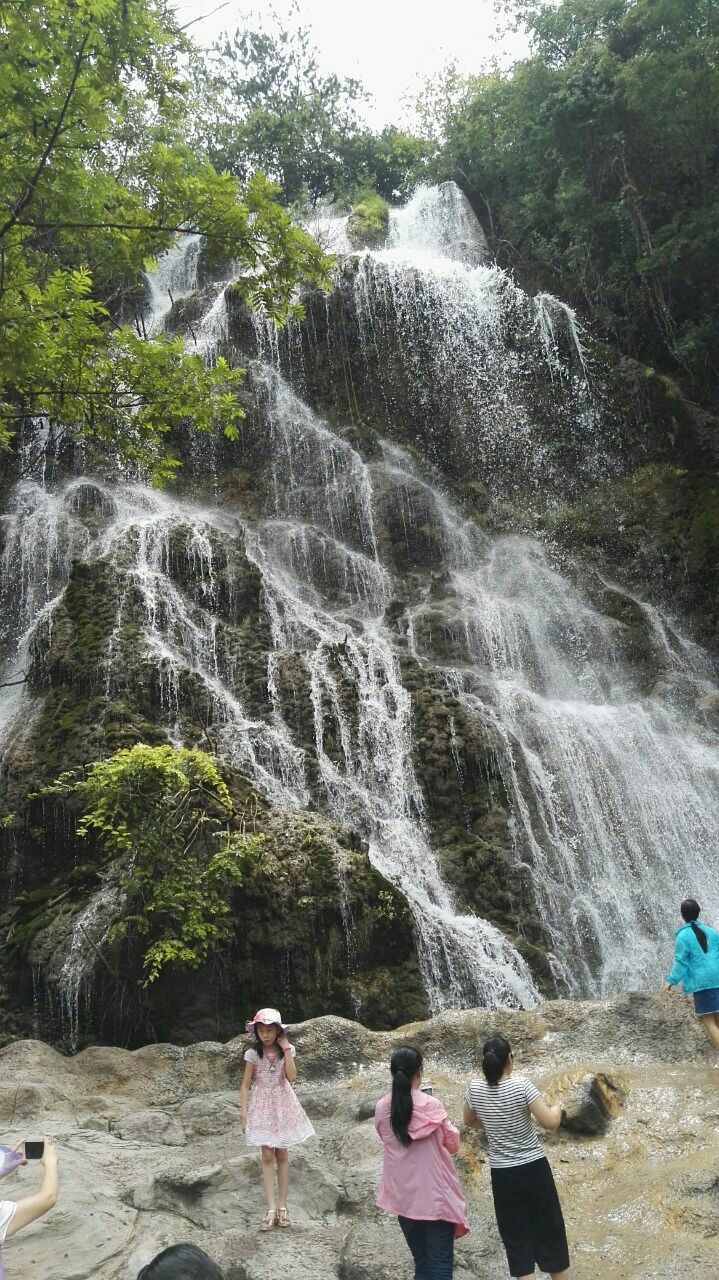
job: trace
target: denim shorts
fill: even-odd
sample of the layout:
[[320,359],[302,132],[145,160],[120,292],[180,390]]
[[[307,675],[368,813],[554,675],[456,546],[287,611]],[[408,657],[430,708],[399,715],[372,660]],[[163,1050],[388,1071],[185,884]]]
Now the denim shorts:
[[693,997],[695,1014],[698,1016],[715,1013],[719,1013],[719,988],[710,988],[694,992]]

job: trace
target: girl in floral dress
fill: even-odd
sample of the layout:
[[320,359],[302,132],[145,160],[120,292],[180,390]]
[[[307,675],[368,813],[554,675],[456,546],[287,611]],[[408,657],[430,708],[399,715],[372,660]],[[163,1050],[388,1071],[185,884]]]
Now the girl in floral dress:
[[[240,1092],[242,1125],[248,1145],[261,1147],[261,1168],[267,1211],[259,1226],[262,1231],[269,1231],[275,1224],[284,1229],[291,1225],[287,1209],[288,1171],[288,1148],[305,1141],[315,1132],[292,1087],[297,1077],[294,1048],[287,1038],[288,1026],[282,1023],[279,1011],[271,1007],[259,1011],[246,1025],[247,1033],[254,1033],[255,1045],[245,1052],[245,1068]],[[274,1169],[276,1161],[279,1201],[276,1207],[274,1184]]]

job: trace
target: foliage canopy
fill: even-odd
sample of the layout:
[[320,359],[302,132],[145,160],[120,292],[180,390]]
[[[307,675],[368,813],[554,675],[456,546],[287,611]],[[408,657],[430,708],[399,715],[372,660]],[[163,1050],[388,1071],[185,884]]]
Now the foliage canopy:
[[220,429],[234,437],[241,412],[233,394],[240,374],[219,360],[212,369],[184,351],[181,341],[161,337],[144,342],[138,326],[122,322],[143,309],[137,283],[146,262],[170,245],[178,231],[201,231],[210,257],[238,262],[240,293],[281,322],[292,308],[298,281],[327,282],[328,263],[313,240],[293,224],[277,199],[278,188],[264,176],[250,173],[242,185],[230,173],[218,173],[205,156],[188,146],[191,87],[178,68],[191,49],[164,0],[28,0],[0,5],[0,448],[7,447],[25,417],[45,417],[56,434],[71,429],[150,466],[159,481],[177,464],[167,458],[163,439],[182,419],[191,418],[198,430]]
[[244,178],[257,168],[278,182],[287,205],[315,204],[322,198],[344,199],[370,186],[388,201],[405,198],[426,166],[431,149],[427,141],[389,125],[376,135],[361,120],[357,110],[367,96],[358,80],[322,74],[309,29],[300,25],[277,33],[240,29],[214,46],[209,63],[194,63],[201,144],[216,165]]
[[669,364],[687,387],[706,401],[716,395],[719,340],[719,7],[714,0],[562,0],[560,4],[510,0],[506,7],[529,27],[533,54],[506,72],[495,70],[447,86],[441,171],[460,177],[488,227],[500,258],[543,287],[553,289],[590,313],[607,336],[646,362]]
[[154,981],[167,965],[196,968],[232,933],[231,896],[261,857],[261,837],[246,835],[231,826],[235,816],[231,796],[213,757],[201,750],[138,744],[90,766],[84,777],[68,772],[39,794],[59,798],[80,808],[76,834],[83,837],[94,834],[108,859],[112,861],[123,893],[124,908],[110,935],[141,942],[146,986]]

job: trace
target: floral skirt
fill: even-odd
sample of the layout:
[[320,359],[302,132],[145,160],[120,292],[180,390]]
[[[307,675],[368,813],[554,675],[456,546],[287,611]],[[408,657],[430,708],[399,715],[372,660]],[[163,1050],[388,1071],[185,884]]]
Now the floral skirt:
[[314,1136],[315,1131],[290,1084],[284,1079],[281,1084],[271,1086],[255,1081],[250,1090],[245,1135],[247,1144],[251,1146],[268,1146],[274,1148],[285,1148],[299,1144]]

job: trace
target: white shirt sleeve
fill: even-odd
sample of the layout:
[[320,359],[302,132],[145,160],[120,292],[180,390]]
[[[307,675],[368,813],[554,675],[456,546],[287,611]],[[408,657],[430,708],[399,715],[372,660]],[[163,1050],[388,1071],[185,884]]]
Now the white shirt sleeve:
[[256,1066],[259,1061],[259,1057],[256,1050],[253,1048],[248,1048],[245,1052],[244,1056],[244,1060]]
[[532,1104],[535,1100],[541,1096],[539,1089],[528,1079],[524,1077],[523,1081],[525,1089],[525,1099],[528,1106]]
[[16,1208],[15,1202],[9,1201],[0,1201],[0,1244],[4,1241],[8,1229],[15,1214]]

